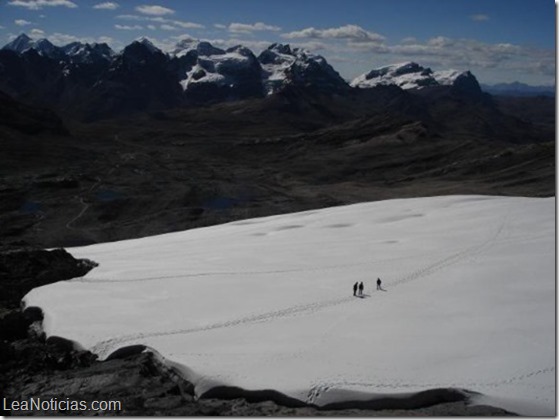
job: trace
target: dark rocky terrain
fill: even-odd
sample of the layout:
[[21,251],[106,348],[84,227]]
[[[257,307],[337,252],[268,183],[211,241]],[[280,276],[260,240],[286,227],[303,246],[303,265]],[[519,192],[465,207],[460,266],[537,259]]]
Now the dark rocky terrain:
[[[380,199],[449,194],[478,194],[552,196],[555,192],[555,147],[552,103],[546,103],[547,114],[532,116],[517,103],[524,99],[496,100],[484,94],[472,95],[437,87],[414,94],[395,87],[380,87],[335,97],[295,87],[265,98],[162,111],[86,124],[67,119],[63,130],[56,134],[46,129],[54,124],[48,119],[40,133],[31,134],[9,124],[0,125],[0,236],[5,242],[23,240],[40,247],[72,246],[151,235],[253,217]],[[0,107],[0,114],[12,112]],[[21,113],[23,119],[34,115]]]
[[236,81],[229,87],[197,85],[185,92],[170,75],[190,71],[197,65],[200,79],[214,68],[202,57],[211,46],[202,44],[174,61],[139,42],[117,57],[103,44],[89,47],[82,57],[66,55],[84,45],[70,45],[63,51],[44,44],[42,54],[32,49],[20,54],[10,50],[1,50],[0,111],[0,349],[2,394],[11,399],[57,395],[61,398],[123,401],[123,415],[250,415],[301,416],[506,415],[503,411],[485,407],[468,407],[465,401],[437,399],[430,407],[388,411],[369,407],[322,411],[314,407],[292,407],[228,392],[195,401],[190,386],[162,367],[150,353],[131,354],[105,362],[96,361],[92,354],[72,349],[64,340],[49,339],[33,334],[43,315],[36,308],[21,313],[19,300],[33,287],[85,274],[94,263],[75,260],[62,250],[47,252],[40,248],[66,247],[153,235],[242,219],[382,199],[452,194],[485,194],[542,197],[555,195],[555,102],[552,98],[492,97],[482,91],[471,73],[452,86],[431,86],[407,92],[393,85],[360,90],[347,87],[328,64],[319,60],[306,67],[307,56],[299,51],[284,83],[266,97],[253,76],[294,52],[276,44],[257,59],[245,50],[212,51],[227,65],[226,54],[244,57],[248,67],[221,67],[219,75]]

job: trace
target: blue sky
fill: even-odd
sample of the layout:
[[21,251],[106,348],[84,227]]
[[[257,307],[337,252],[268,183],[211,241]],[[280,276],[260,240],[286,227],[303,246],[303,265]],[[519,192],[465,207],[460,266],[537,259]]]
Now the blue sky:
[[472,71],[481,83],[493,83],[519,81],[534,85],[555,83],[555,35],[556,13],[554,0],[272,0],[161,0],[157,1],[123,0],[0,0],[0,44],[5,44],[23,31],[34,38],[46,37],[58,46],[77,40],[88,42],[106,42],[118,51],[133,40],[143,36],[150,38],[158,47],[169,51],[182,37],[207,40],[220,47],[244,44],[257,54],[272,42],[280,42],[302,47],[325,57],[344,78],[350,79],[375,67],[407,61],[415,61],[434,70],[455,69]]

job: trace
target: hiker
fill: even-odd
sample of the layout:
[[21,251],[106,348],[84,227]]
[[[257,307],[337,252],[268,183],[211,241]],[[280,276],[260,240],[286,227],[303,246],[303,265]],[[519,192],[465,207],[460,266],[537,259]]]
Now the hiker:
[[381,281],[379,277],[377,280],[377,290],[382,290],[381,283]]
[[358,282],[356,282],[353,286],[353,294],[355,297],[357,292],[358,286]]
[[362,281],[359,285],[359,295],[362,296],[363,294],[363,292],[364,286]]

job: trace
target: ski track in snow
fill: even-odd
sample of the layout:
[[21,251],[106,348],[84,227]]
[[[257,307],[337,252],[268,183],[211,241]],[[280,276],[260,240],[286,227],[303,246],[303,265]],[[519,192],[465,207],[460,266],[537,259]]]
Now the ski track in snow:
[[464,388],[472,388],[487,387],[492,388],[517,383],[531,377],[535,377],[544,374],[554,374],[556,368],[553,366],[525,373],[501,380],[488,382],[474,382],[468,381],[456,383],[427,382],[405,383],[392,380],[392,382],[384,380],[375,383],[337,380],[339,381],[328,381],[319,386],[330,388],[346,388],[354,386],[376,388],[416,388],[427,389],[447,387]]
[[[346,304],[355,300],[355,296],[351,296],[331,300],[298,305],[265,313],[255,314],[236,319],[190,328],[148,333],[139,333],[116,337],[99,342],[92,348],[92,352],[97,354],[103,359],[120,346],[134,341],[138,344],[144,344],[139,341],[148,338],[196,333],[225,328],[230,328],[252,323],[268,322],[287,317],[306,315],[342,304]],[[424,277],[428,276],[482,252],[494,245],[503,232],[507,223],[506,217],[492,235],[480,244],[467,248],[414,271],[390,283],[396,287]],[[236,272],[226,273],[221,272],[217,273],[200,273],[188,275],[151,278],[129,280],[135,281],[158,280],[168,278],[175,278],[199,276],[249,274],[245,272]],[[283,273],[297,271],[306,271],[310,269],[301,270],[277,270],[261,272],[251,272],[251,274]],[[82,278],[74,281],[111,282],[107,279],[86,279]]]
[[187,334],[207,331],[217,329],[234,327],[250,323],[266,322],[268,321],[286,317],[312,313],[322,309],[350,302],[356,299],[352,296],[333,300],[294,306],[270,312],[252,315],[228,321],[215,323],[203,326],[184,329],[150,333],[141,333],[119,337],[103,341],[94,346],[92,352],[102,355],[106,355],[107,351],[116,350],[116,345],[121,345],[128,342],[154,337],[168,336],[180,334]]
[[494,245],[502,234],[507,224],[508,215],[499,226],[492,236],[482,243],[465,249],[417,270],[395,281],[391,282],[392,285],[397,285],[404,284],[422,277],[427,276],[445,268],[453,265],[461,261],[474,256],[488,249]]
[[[383,264],[421,257],[422,254],[403,258],[394,258],[370,261],[350,264],[340,264],[328,266],[316,267],[270,270],[252,271],[248,270],[238,271],[224,271],[191,273],[176,275],[138,278],[134,279],[119,279],[88,277],[77,278],[69,280],[71,282],[94,283],[128,283],[174,279],[216,276],[229,276],[240,275],[247,276],[276,274],[293,273],[313,272],[320,271],[341,270],[352,267],[361,266],[378,266]],[[447,266],[452,265],[464,259],[473,257],[491,246],[500,236],[507,222],[504,220],[494,234],[484,242],[450,255],[431,264],[414,271],[403,277],[394,281],[391,281],[391,285],[397,285],[405,283],[435,272]]]

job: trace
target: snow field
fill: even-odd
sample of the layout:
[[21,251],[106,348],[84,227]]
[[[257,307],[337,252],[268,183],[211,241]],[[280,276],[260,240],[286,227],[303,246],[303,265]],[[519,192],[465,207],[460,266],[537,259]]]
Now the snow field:
[[[472,196],[449,196],[375,202],[234,222],[223,225],[132,240],[68,249],[75,257],[91,259],[101,264],[84,277],[34,289],[25,298],[26,305],[42,307],[45,313],[44,327],[48,335],[64,336],[105,357],[122,346],[146,344],[180,367],[194,381],[199,395],[218,383],[249,389],[273,389],[300,400],[322,405],[344,398],[369,398],[450,386],[483,393],[479,401],[527,415],[555,415],[555,199]],[[352,284],[363,280],[366,294],[361,298],[352,297]],[[376,291],[376,278],[381,277],[385,291]]]

